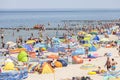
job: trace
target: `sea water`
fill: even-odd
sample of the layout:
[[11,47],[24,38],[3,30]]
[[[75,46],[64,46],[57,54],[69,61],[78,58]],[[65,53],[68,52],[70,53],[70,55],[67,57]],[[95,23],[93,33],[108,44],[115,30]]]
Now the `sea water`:
[[[43,24],[47,27],[57,27],[59,23],[61,27],[63,25],[62,20],[108,20],[119,19],[120,17],[120,10],[43,10],[45,11],[41,10],[36,10],[34,11],[30,10],[32,11],[28,10],[30,11],[20,10],[22,11],[16,10],[18,11],[14,10],[16,11],[0,11],[0,27],[22,27],[20,26],[28,27],[32,27],[36,24]],[[50,24],[49,26],[47,25]]]

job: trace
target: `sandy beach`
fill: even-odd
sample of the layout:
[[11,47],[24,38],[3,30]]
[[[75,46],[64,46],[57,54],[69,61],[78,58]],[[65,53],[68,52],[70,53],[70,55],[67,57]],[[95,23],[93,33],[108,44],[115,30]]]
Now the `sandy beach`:
[[[55,69],[55,73],[53,74],[29,74],[29,77],[25,80],[34,80],[32,79],[41,80],[49,80],[47,79],[52,80],[66,80],[64,79],[68,80],[66,78],[72,79],[73,75],[75,77],[87,76],[89,76],[92,78],[90,79],[97,80],[103,80],[103,76],[99,75],[100,74],[94,75],[88,75],[88,72],[92,70],[84,70],[80,69],[81,65],[88,63],[93,64],[97,66],[101,66],[103,70],[104,68],[106,71],[106,68],[104,66],[106,61],[106,57],[100,57],[98,58],[90,61],[86,60],[85,60],[83,64],[78,64],[70,65],[66,67],[61,68],[57,68]],[[103,54],[107,52],[113,53],[112,54],[112,58],[115,58],[115,62],[116,61],[118,62],[117,67],[116,69],[119,70],[120,66],[119,59],[120,61],[120,59],[117,53],[119,52],[115,49],[117,48],[108,48],[110,49],[106,48],[101,48],[95,52],[92,53],[97,53],[101,56],[105,55]],[[55,75],[55,79],[54,77]]]
[[[119,70],[120,66],[119,59],[120,61],[120,58],[118,54],[118,51],[116,47],[114,48],[108,48],[103,47],[99,48],[97,51],[93,52],[89,52],[92,54],[96,53],[101,57],[99,57],[95,59],[91,59],[91,61],[88,60],[90,59],[84,59],[84,62],[81,64],[70,64],[66,67],[59,68],[55,68],[55,73],[47,74],[30,73],[29,74],[28,78],[24,80],[35,80],[33,79],[38,80],[67,80],[71,79],[72,80],[72,77],[77,77],[88,76],[93,80],[104,80],[103,78],[105,77],[100,75],[101,74],[92,75],[88,75],[88,71],[89,72],[96,69],[97,67],[98,66],[99,66],[103,69],[107,71],[106,68],[105,66],[104,68],[105,63],[107,59],[107,57],[103,55],[106,53],[112,53],[112,56],[109,58],[114,58],[116,62],[117,61],[118,62],[116,70]],[[88,70],[84,70],[80,68],[83,64],[84,65],[85,64],[92,64],[96,66],[96,68]],[[118,37],[114,35],[110,35],[109,38],[111,40],[117,40],[118,38]],[[17,56],[15,55],[13,54],[13,56]]]

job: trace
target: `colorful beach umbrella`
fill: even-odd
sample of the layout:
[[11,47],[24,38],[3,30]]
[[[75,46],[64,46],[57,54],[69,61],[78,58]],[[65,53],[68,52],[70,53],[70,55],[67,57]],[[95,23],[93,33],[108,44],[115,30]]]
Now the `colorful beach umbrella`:
[[32,46],[27,44],[23,44],[22,47],[26,49],[28,51],[32,51],[33,50]]
[[25,43],[28,44],[32,44],[37,41],[34,40],[29,40]]

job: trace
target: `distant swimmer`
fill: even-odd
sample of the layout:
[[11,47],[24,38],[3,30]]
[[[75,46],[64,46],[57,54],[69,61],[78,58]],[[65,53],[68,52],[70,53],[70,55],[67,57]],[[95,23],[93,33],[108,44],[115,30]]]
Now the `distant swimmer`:
[[1,39],[3,43],[4,40],[4,34],[1,34]]

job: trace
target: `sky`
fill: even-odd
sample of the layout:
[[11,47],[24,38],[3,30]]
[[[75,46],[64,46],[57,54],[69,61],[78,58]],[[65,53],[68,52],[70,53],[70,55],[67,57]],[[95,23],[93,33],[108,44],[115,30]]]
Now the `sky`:
[[70,8],[75,9],[120,9],[120,0],[0,0],[0,10],[3,9],[1,10],[18,9],[16,10],[23,9],[72,9]]

